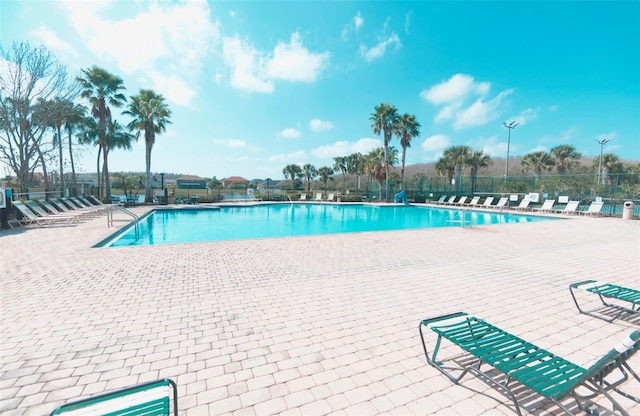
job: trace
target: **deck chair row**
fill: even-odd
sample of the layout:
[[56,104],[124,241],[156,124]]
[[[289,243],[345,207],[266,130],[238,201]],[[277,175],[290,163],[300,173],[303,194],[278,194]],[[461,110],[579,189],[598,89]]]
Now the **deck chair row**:
[[457,206],[477,207],[481,208],[504,209],[508,208],[520,211],[524,211],[571,214],[596,215],[600,215],[604,203],[600,201],[592,202],[587,210],[581,212],[579,209],[580,201],[570,201],[561,209],[555,209],[554,207],[556,200],[546,200],[540,208],[536,208],[530,207],[531,200],[527,198],[522,199],[517,206],[509,206],[509,197],[501,197],[494,206],[495,197],[486,197],[483,203],[479,202],[482,197],[476,196],[469,201],[469,197],[465,196],[459,197],[442,195],[438,200],[433,202],[440,205]]
[[12,201],[12,204],[20,214],[15,220],[9,221],[9,225],[13,228],[17,225],[23,226],[32,225],[50,225],[75,224],[81,220],[91,218],[105,211],[107,207],[95,205],[83,197],[73,197],[69,198],[51,198],[48,200],[20,200]]
[[[640,404],[640,378],[636,370],[629,365],[629,359],[640,350],[640,330],[634,330],[588,368],[584,368],[466,312],[456,312],[421,320],[419,327],[420,337],[426,361],[457,385],[467,373],[473,374],[505,393],[511,399],[517,414],[521,415],[521,405],[518,396],[523,391],[515,382],[552,401],[567,414],[574,415],[564,399],[573,399],[580,410],[593,414],[588,401],[602,394],[610,401],[614,414],[630,415],[628,411],[610,393],[614,392]],[[570,291],[578,311],[610,322],[624,314],[633,315],[640,314],[640,291],[594,280],[588,280],[570,285]],[[575,292],[579,289],[597,295],[608,310],[613,310],[613,318],[606,318],[580,307]],[[472,356],[473,360],[465,360],[456,355],[443,358],[439,356],[444,339]],[[427,345],[432,333],[437,337],[431,347]],[[636,387],[621,389],[627,380]],[[630,308],[610,300],[629,302]],[[490,367],[487,371],[482,367]],[[591,393],[585,395],[585,390]]]

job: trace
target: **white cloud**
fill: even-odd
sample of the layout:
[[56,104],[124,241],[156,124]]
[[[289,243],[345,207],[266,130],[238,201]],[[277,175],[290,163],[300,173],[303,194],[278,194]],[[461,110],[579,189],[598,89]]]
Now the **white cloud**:
[[230,148],[243,148],[246,146],[246,142],[242,140],[239,139],[235,139],[231,138],[233,139],[218,140],[218,139],[214,140],[214,143],[220,145]]
[[603,140],[610,140],[614,139],[617,135],[617,132],[615,131],[612,132],[603,134],[601,134],[598,136],[598,140],[602,141]]
[[285,154],[279,154],[270,156],[268,159],[270,162],[293,163],[302,164],[304,160],[306,160],[307,156],[304,150],[300,150],[298,151]]
[[497,118],[499,114],[499,107],[504,98],[511,94],[514,90],[507,90],[502,92],[492,99],[487,101],[481,98],[476,100],[471,106],[456,113],[454,124],[454,128],[458,130],[462,128],[483,125]]
[[[479,148],[486,154],[493,157],[498,157],[505,158],[507,149],[507,143],[498,141],[498,137],[494,135],[487,138],[479,138],[471,142],[470,144],[474,148]],[[510,152],[513,156],[513,151],[520,147],[512,142],[510,148]]]
[[310,122],[310,127],[312,131],[317,132],[318,132],[331,129],[334,127],[332,123],[328,121],[323,121],[319,119],[312,119]]
[[231,86],[247,92],[256,92],[269,93],[273,92],[274,88],[273,82],[264,79],[261,73],[261,58],[259,53],[251,46],[247,42],[242,40],[238,37],[232,37],[223,39],[223,57],[225,64],[231,68]]
[[437,134],[426,138],[422,143],[421,146],[422,149],[429,152],[439,151],[450,146],[451,140],[447,135],[441,134]]
[[373,60],[381,57],[385,54],[387,47],[394,45],[396,49],[400,48],[402,45],[400,40],[397,34],[392,34],[389,38],[381,40],[379,43],[369,48],[363,45],[360,46],[360,54],[365,60],[369,62]]
[[[211,47],[219,41],[219,24],[209,21],[210,10],[208,3],[203,1],[174,3],[158,2],[144,3],[135,3],[139,7],[133,8],[128,2],[63,2],[72,27],[76,30],[81,42],[100,59],[115,61],[119,70],[128,74],[139,73],[144,77],[156,67],[162,67],[168,78],[179,79],[185,86],[190,83],[184,80],[194,76],[201,70],[202,63]],[[180,94],[176,91],[171,92],[161,91],[167,95],[178,97],[176,102],[184,104],[185,98],[194,96],[188,92]],[[127,17],[109,19],[104,17],[107,11]],[[129,10],[140,10],[135,14]]]
[[301,136],[301,134],[298,130],[291,128],[286,128],[277,134],[281,137],[292,139],[293,139],[297,138]]
[[34,33],[35,37],[39,39],[47,48],[55,52],[60,55],[63,54],[72,57],[76,57],[77,53],[73,46],[69,43],[60,38],[57,34],[52,31],[47,27],[42,24]]
[[550,112],[551,110],[552,112],[557,110],[558,108],[558,106],[556,105],[551,105],[549,108]]
[[421,91],[420,96],[424,99],[435,105],[448,104],[457,104],[461,103],[470,95],[484,95],[489,92],[490,86],[489,82],[476,83],[473,77],[465,74],[456,74],[449,79],[426,90]]
[[179,78],[171,76],[166,76],[158,72],[151,72],[150,76],[153,81],[153,89],[162,94],[169,100],[183,106],[187,106],[196,93],[185,81]]
[[[436,124],[451,119],[456,130],[469,127],[486,124],[499,116],[501,112],[501,103],[514,91],[510,89],[501,92],[494,98],[487,98],[491,86],[489,82],[476,82],[473,77],[465,74],[456,74],[449,79],[420,92],[420,97],[437,106],[442,106],[434,118]],[[470,98],[475,100],[469,105]],[[532,116],[530,113],[525,115]]]
[[512,121],[521,125],[525,125],[529,121],[536,120],[540,109],[538,108],[534,109],[530,108],[524,110],[518,115],[507,119],[508,123]]
[[364,19],[361,16],[360,10],[355,17],[353,19],[353,23],[356,31],[357,31],[362,27],[364,23]]
[[299,33],[293,33],[289,44],[279,42],[274,49],[273,56],[266,64],[266,75],[271,78],[292,81],[313,82],[326,64],[330,55],[328,52],[320,53],[312,53],[302,45],[301,39]]
[[382,146],[382,142],[380,140],[371,138],[362,138],[355,142],[339,141],[329,145],[323,145],[310,151],[311,155],[320,159],[325,159],[329,160],[337,156],[347,155],[358,152],[365,154],[378,147]]

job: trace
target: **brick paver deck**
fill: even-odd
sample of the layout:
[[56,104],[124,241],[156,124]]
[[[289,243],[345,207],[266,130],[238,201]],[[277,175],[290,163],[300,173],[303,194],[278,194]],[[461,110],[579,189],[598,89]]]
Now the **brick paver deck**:
[[[31,228],[0,232],[1,274],[0,413],[7,415],[43,415],[69,400],[167,376],[178,383],[181,414],[288,415],[319,415],[432,414],[445,415],[516,414],[508,399],[471,375],[456,386],[425,362],[418,333],[420,319],[455,311],[468,311],[578,364],[588,366],[638,325],[637,320],[618,320],[611,324],[576,312],[567,285],[580,279],[597,278],[632,287],[640,287],[640,221],[576,217],[560,221],[433,229],[124,248],[90,248],[112,232],[103,216],[74,226]],[[524,405],[527,412],[562,414],[555,405],[524,389]],[[631,413],[640,414],[640,405],[621,398]],[[631,364],[640,369],[639,356]]]

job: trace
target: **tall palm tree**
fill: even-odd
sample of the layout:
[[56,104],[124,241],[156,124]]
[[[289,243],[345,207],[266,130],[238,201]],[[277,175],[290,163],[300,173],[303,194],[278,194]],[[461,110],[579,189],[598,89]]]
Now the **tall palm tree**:
[[396,106],[386,103],[382,103],[375,107],[375,111],[370,115],[371,127],[374,134],[378,135],[383,134],[383,143],[385,171],[386,189],[386,201],[390,203],[390,193],[389,172],[388,157],[389,145],[397,124],[398,122],[398,114]]
[[437,172],[442,175],[446,175],[447,179],[447,187],[451,190],[451,183],[454,176],[455,170],[455,165],[452,160],[447,157],[443,156],[436,163],[435,167]]
[[54,136],[54,144],[58,149],[60,185],[61,196],[63,195],[65,187],[64,178],[64,163],[63,150],[62,129],[62,125],[65,120],[71,113],[73,109],[73,102],[67,99],[56,98],[51,102],[50,115],[52,118],[53,123],[56,129],[56,133]]
[[482,150],[477,150],[472,152],[467,161],[467,164],[470,168],[470,174],[472,185],[472,193],[475,193],[476,189],[478,169],[486,167],[491,163],[491,159],[489,155],[485,155]]
[[404,178],[406,154],[407,148],[411,147],[411,140],[415,137],[419,137],[420,133],[420,123],[417,121],[416,116],[405,113],[398,118],[398,122],[396,126],[396,134],[399,138],[402,149],[401,172],[400,178],[402,189],[404,189]]
[[303,169],[304,174],[306,181],[306,189],[308,193],[310,190],[311,181],[317,176],[317,170],[313,165],[309,164],[305,164],[302,169]]
[[573,166],[582,156],[575,148],[574,146],[565,144],[566,145],[560,145],[555,147],[550,150],[551,155],[555,156],[556,163],[556,167],[558,174],[564,174],[573,167]]
[[77,191],[77,180],[73,152],[73,132],[77,129],[81,128],[82,125],[86,116],[86,107],[79,104],[73,104],[70,114],[65,119],[65,127],[68,137],[68,148],[72,174],[71,178],[73,187]]
[[548,152],[542,151],[536,151],[524,155],[522,159],[523,172],[529,169],[533,172],[534,176],[537,177],[541,176],[543,171],[551,169],[555,163],[554,159]]
[[82,88],[81,97],[87,99],[91,105],[91,115],[98,120],[99,144],[102,150],[103,158],[103,173],[106,195],[106,199],[110,198],[110,183],[108,169],[108,161],[107,138],[108,121],[111,120],[111,113],[110,106],[117,108],[122,107],[126,101],[126,97],[120,91],[125,89],[121,78],[108,72],[105,70],[96,66],[92,66],[91,68],[82,70],[82,76],[76,78]]
[[333,168],[325,166],[326,167],[322,167],[317,170],[320,180],[323,184],[323,187],[326,194],[328,180],[333,180],[332,174],[333,176],[334,172]]
[[361,190],[360,185],[360,177],[364,172],[364,157],[361,153],[357,152],[347,156],[347,173],[353,174],[357,176],[357,181],[356,186],[358,194]]
[[333,167],[335,171],[340,171],[343,177],[343,192],[346,192],[346,175],[348,167],[348,161],[347,157],[343,156],[338,156],[333,158],[334,160],[334,165]]
[[146,178],[145,195],[145,202],[150,203],[154,200],[151,189],[151,154],[156,135],[166,131],[166,125],[170,123],[171,112],[168,107],[162,94],[157,94],[152,90],[141,89],[138,95],[131,97],[128,108],[123,114],[128,115],[134,118],[127,126],[130,131],[137,131],[136,136],[136,141],[139,137],[141,131],[144,131],[145,143]]
[[378,192],[379,191],[378,199],[382,200],[382,182],[386,180],[387,176],[386,173],[387,159],[384,148],[374,148],[365,156],[364,167],[365,173],[369,176],[370,180],[375,180],[379,186]]
[[[611,153],[607,153],[602,155],[602,164],[601,166],[602,170],[601,174],[602,176],[602,184],[609,184],[609,174],[614,173],[620,173],[624,171],[624,167],[620,159],[617,155]],[[597,170],[600,166],[600,158],[594,158],[593,163],[593,167]]]
[[286,179],[287,177],[291,178],[291,185],[292,185],[291,189],[294,190],[295,188],[295,182],[296,178],[302,175],[302,169],[296,164],[290,164],[286,166],[285,166],[282,171],[285,178]]
[[461,184],[461,179],[462,169],[467,166],[472,150],[469,146],[463,145],[459,145],[450,147],[443,152],[444,157],[450,160],[454,167],[454,173],[456,180],[456,189],[460,189],[459,188]]

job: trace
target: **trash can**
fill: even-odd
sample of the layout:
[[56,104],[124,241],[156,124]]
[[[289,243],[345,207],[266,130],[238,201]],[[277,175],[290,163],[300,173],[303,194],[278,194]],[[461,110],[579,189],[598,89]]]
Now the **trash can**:
[[634,213],[634,203],[631,201],[625,201],[623,205],[622,219],[629,219],[627,220],[633,219]]

